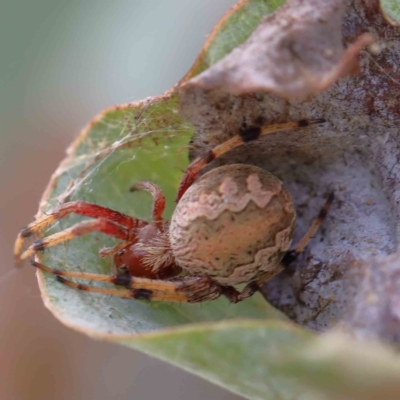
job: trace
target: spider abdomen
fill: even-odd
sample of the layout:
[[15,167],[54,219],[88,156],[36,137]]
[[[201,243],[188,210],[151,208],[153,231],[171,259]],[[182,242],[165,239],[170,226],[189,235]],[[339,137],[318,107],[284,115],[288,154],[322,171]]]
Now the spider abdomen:
[[291,244],[295,223],[295,212],[291,196],[280,180],[263,169],[250,165],[234,164],[214,169],[204,175],[189,188],[180,200],[171,219],[170,232],[170,241],[172,250],[177,263],[191,275],[206,275],[222,285],[233,285],[252,281],[266,273],[273,273],[278,267],[279,263]]

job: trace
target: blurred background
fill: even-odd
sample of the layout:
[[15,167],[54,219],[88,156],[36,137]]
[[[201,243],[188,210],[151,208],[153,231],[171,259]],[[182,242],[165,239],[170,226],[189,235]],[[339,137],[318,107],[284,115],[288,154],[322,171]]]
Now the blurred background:
[[64,156],[65,148],[91,118],[107,106],[136,100],[162,93],[181,78],[190,67],[210,30],[235,0],[117,0],[112,2],[105,0],[0,0],[0,264],[0,400],[73,399],[191,399],[240,399],[234,395],[169,365],[118,345],[97,342],[61,325],[43,306],[33,269],[28,265],[19,270],[14,270],[12,255],[13,243],[19,229],[31,221],[37,210],[38,202],[51,174]]

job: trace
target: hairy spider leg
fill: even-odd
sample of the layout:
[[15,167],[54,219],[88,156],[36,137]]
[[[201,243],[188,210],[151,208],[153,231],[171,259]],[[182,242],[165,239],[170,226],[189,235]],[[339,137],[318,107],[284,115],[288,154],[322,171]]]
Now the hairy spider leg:
[[243,128],[240,133],[209,151],[204,155],[194,160],[186,170],[180,182],[176,198],[176,202],[178,202],[186,191],[193,183],[196,179],[201,169],[218,157],[230,150],[244,143],[258,139],[260,137],[266,136],[276,132],[314,125],[324,123],[325,119],[317,119],[313,120],[303,120],[286,123],[278,124],[262,127],[253,127]]
[[132,217],[105,207],[94,204],[80,201],[66,203],[58,207],[48,214],[38,219],[30,224],[25,228],[21,230],[17,237],[14,249],[15,262],[18,266],[22,258],[20,256],[22,251],[24,240],[29,237],[45,228],[47,226],[65,217],[71,213],[93,218],[102,218],[112,221],[129,229],[139,228],[147,224],[147,222]]
[[334,199],[334,194],[335,193],[331,192],[328,197],[323,208],[320,211],[318,216],[306,233],[293,250],[288,251],[284,257],[282,263],[285,267],[289,265],[302,253],[309,242],[325,218],[332,203]]
[[122,250],[132,242],[123,241],[115,245],[115,246],[103,248],[99,250],[99,256],[103,258],[107,256],[115,255],[116,254]]
[[45,250],[45,249],[84,235],[94,232],[100,232],[113,237],[126,241],[133,241],[136,236],[136,230],[128,229],[110,220],[99,218],[99,219],[87,221],[83,221],[73,226],[62,231],[41,239],[34,241],[32,245],[19,257],[23,260],[33,255],[37,252]]
[[59,282],[67,286],[77,290],[86,291],[94,293],[101,293],[101,294],[114,296],[126,299],[148,300],[157,301],[180,302],[188,302],[187,298],[184,293],[178,293],[174,291],[168,292],[159,292],[146,289],[127,289],[105,288],[94,287],[82,284],[78,284],[62,277],[57,275],[56,277]]
[[[276,272],[267,272],[262,278],[257,281],[249,283],[241,292],[230,286],[222,286],[207,277],[201,276],[188,276],[173,280],[162,280],[156,279],[138,278],[126,275],[109,275],[70,271],[65,271],[48,267],[38,262],[31,260],[31,264],[38,269],[56,275],[58,281],[72,288],[84,291],[99,293],[130,299],[141,299],[157,301],[185,302],[196,303],[215,299],[222,295],[226,296],[231,302],[236,303],[244,300],[248,298],[258,291],[263,283],[273,277]],[[101,288],[73,282],[63,277],[75,278],[108,283],[124,286],[124,289],[114,288]]]
[[162,191],[158,186],[153,183],[149,181],[141,181],[135,185],[129,190],[132,192],[138,190],[144,190],[150,193],[154,199],[153,203],[153,207],[152,211],[153,221],[159,225],[162,223],[162,215],[165,209],[166,202],[165,197]]
[[255,281],[251,282],[245,286],[241,292],[237,291],[234,287],[231,286],[221,287],[222,291],[222,294],[226,296],[232,303],[236,303],[244,300],[254,295],[258,291],[259,291],[263,284],[269,280],[283,270],[283,266],[281,269],[277,268],[272,271],[267,272],[263,274],[260,278]]
[[[132,277],[128,275],[107,275],[81,272],[65,271],[51,268],[32,260],[31,264],[35,267],[43,271],[56,275],[58,281],[75,289],[91,292],[100,293],[119,297],[160,301],[185,302],[195,303],[214,299],[220,296],[222,290],[220,286],[207,277],[194,277],[190,276],[184,277],[174,280],[164,280]],[[76,278],[109,283],[126,287],[124,289],[116,288],[99,288],[73,282],[66,279],[64,277]]]

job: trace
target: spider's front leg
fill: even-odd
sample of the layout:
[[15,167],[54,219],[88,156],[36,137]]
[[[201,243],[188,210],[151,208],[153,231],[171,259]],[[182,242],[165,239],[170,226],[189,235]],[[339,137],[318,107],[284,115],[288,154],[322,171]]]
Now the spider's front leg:
[[139,228],[147,224],[147,222],[137,219],[111,209],[94,204],[81,201],[76,201],[63,204],[55,209],[50,213],[38,219],[20,231],[15,244],[14,251],[15,263],[18,265],[20,261],[32,255],[35,251],[39,251],[46,247],[48,242],[44,242],[38,241],[25,252],[21,256],[24,240],[33,235],[40,232],[46,227],[70,214],[75,214],[100,220],[107,220],[111,223],[105,223],[101,222],[97,224],[93,222],[90,224],[84,224],[79,227],[69,228],[68,232],[58,234],[51,236],[58,241],[51,241],[52,245],[60,243],[60,239],[67,240],[77,236],[80,231],[80,235],[97,230],[115,237],[123,238],[125,231]]
[[62,231],[41,239],[34,241],[32,245],[18,257],[18,261],[26,259],[32,256],[36,253],[78,237],[94,232],[100,232],[105,234],[127,242],[132,241],[134,238],[135,232],[129,229],[127,229],[119,225],[112,221],[104,219],[95,219],[97,220],[83,221]]

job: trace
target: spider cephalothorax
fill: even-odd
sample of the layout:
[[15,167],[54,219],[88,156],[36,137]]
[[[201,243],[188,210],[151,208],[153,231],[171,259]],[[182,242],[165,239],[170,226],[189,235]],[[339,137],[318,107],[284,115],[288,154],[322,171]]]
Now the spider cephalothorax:
[[[35,267],[55,275],[60,282],[76,289],[115,295],[119,297],[184,302],[197,302],[214,299],[223,294],[232,302],[241,301],[250,296],[266,281],[283,269],[282,259],[290,261],[301,252],[321,222],[333,198],[332,194],[318,218],[294,250],[288,252],[294,232],[296,214],[291,196],[280,180],[265,170],[251,165],[237,164],[215,168],[197,179],[200,170],[210,162],[232,148],[272,132],[323,122],[322,120],[294,122],[261,128],[251,128],[251,135],[243,132],[215,148],[193,162],[185,172],[178,190],[177,205],[170,222],[162,219],[165,203],[165,197],[159,188],[151,182],[141,182],[131,190],[145,190],[151,193],[154,199],[152,222],[143,221],[97,205],[78,201],[63,204],[49,214],[37,220],[21,231],[16,243],[15,252],[17,262],[51,246],[94,231],[98,231],[120,239],[121,243],[114,247],[100,250],[100,256],[114,255],[115,275],[107,275],[57,270],[32,261]],[[20,255],[24,239],[70,213],[94,218],[37,241]],[[112,283],[125,288],[99,288],[73,282],[63,277],[79,278]],[[248,284],[240,293],[233,286],[242,283]]]

